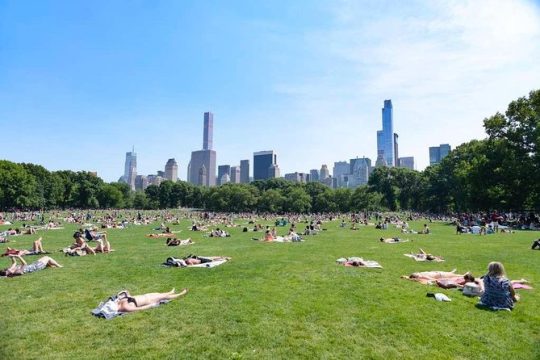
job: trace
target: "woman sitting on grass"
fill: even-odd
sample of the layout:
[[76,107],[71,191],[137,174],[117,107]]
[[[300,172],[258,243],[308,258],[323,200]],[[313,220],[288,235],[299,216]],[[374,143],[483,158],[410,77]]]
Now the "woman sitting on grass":
[[[47,267],[64,267],[51,258],[52,257],[45,256],[30,264],[27,264],[25,260],[21,256],[17,255],[12,255],[14,256],[10,256],[12,261],[12,265],[4,270],[0,270],[0,276],[11,277],[23,275],[29,273],[35,272],[46,268]],[[19,259],[20,264],[16,263]]]
[[484,292],[480,300],[479,305],[488,307],[492,309],[497,309],[512,310],[515,302],[519,301],[519,295],[516,294],[510,280],[505,277],[505,270],[501,262],[491,262],[488,266],[488,273],[483,278]]

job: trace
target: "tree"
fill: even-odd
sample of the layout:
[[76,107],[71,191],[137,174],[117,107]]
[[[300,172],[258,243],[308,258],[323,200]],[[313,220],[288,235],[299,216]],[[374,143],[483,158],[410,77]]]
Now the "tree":
[[0,160],[0,208],[6,210],[12,208],[34,208],[40,205],[40,200],[37,194],[37,185],[35,179],[27,172],[23,166],[4,160]]

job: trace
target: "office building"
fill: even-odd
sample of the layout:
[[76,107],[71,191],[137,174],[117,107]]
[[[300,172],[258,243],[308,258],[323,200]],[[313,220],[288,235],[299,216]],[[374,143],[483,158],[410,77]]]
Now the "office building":
[[250,181],[250,164],[249,160],[241,160],[240,163],[240,183],[249,183]]
[[415,157],[402,157],[398,159],[399,167],[405,168],[413,170],[415,169],[414,158]]
[[240,183],[241,177],[241,167],[239,166],[232,166],[230,170],[230,182],[233,183]]
[[310,172],[310,181],[313,182],[318,182],[320,178],[319,174],[319,170],[317,169],[311,169]]
[[387,164],[384,155],[384,150],[379,150],[375,165],[376,167],[387,166]]
[[178,179],[178,165],[175,159],[171,158],[170,160],[169,158],[165,166],[165,171],[164,178],[171,181],[176,182]]
[[[350,188],[355,188],[359,186],[366,185],[368,182],[370,173],[372,168],[371,159],[364,157],[360,158],[350,159],[350,175],[348,179]],[[385,160],[381,158],[383,162]]]
[[319,173],[319,181],[324,182],[324,180],[330,177],[330,174],[328,168],[326,164],[323,164]]
[[270,176],[270,169],[272,165],[277,165],[277,156],[273,150],[265,151],[255,152],[253,155],[253,180],[265,180],[272,177],[277,177],[275,176]]
[[382,109],[382,130],[377,131],[377,152],[378,156],[382,154],[386,166],[395,166],[396,162],[396,154],[395,145],[397,142],[397,135],[393,131],[393,108],[391,100],[384,100],[384,106]]
[[164,180],[165,179],[161,176],[157,175],[148,175],[147,177],[148,185],[154,185],[159,186]]
[[345,180],[344,175],[350,174],[350,165],[348,162],[344,161],[340,161],[338,162],[334,162],[333,171],[333,176],[336,180],[337,184],[337,187],[346,187],[342,182],[343,178]]
[[123,182],[127,183],[131,190],[135,190],[135,179],[137,175],[137,156],[133,148],[133,152],[126,152],[125,169],[124,174],[122,178]]
[[399,159],[398,142],[398,137],[399,137],[397,133],[394,133],[394,166],[399,166]]
[[270,166],[268,170],[268,174],[269,178],[279,178],[280,176],[280,170],[278,165],[276,164],[274,164]]
[[139,191],[143,191],[147,188],[149,184],[147,176],[143,175],[137,175],[135,179],[135,189]]
[[231,168],[231,166],[229,165],[219,165],[218,168],[217,185],[222,185],[221,179],[227,174],[229,177],[230,180]]
[[208,112],[204,114],[204,125],[203,150],[193,151],[191,155],[191,160],[188,166],[188,180],[191,184],[206,186],[216,186],[216,152],[212,149],[213,137],[213,113]]
[[203,142],[203,150],[212,150],[213,148],[213,113],[209,112],[205,112],[204,115],[204,121]]
[[441,144],[440,146],[430,147],[429,146],[429,151],[430,165],[433,165],[438,163],[451,152],[451,148],[449,144]]

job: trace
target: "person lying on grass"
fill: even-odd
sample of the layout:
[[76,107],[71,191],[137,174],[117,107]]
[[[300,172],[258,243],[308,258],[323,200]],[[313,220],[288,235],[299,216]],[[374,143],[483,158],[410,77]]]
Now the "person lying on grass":
[[48,254],[48,252],[44,251],[42,243],[42,237],[39,238],[33,242],[32,248],[29,250],[25,250],[27,249],[20,250],[8,247],[7,248],[5,253],[0,256],[10,256],[17,255],[21,256],[30,255],[44,254]]
[[406,242],[409,240],[404,240],[397,237],[391,238],[385,238],[381,237],[379,240],[384,243],[393,243]]
[[169,257],[163,265],[167,266],[178,267],[186,267],[204,264],[208,267],[212,267],[211,265],[219,265],[220,262],[225,262],[231,259],[230,257],[216,256],[197,256],[191,254],[181,259],[178,259],[173,257]]
[[170,292],[160,293],[150,293],[131,296],[128,291],[123,291],[114,296],[110,297],[107,301],[103,302],[95,309],[91,313],[97,316],[110,319],[116,316],[128,313],[144,310],[158,306],[163,303],[168,302],[188,293],[188,289],[186,288],[177,294],[174,288]]
[[416,254],[410,254],[419,260],[420,261],[436,261],[440,262],[445,260],[440,256],[437,256],[427,253],[422,249],[420,247],[420,252]]
[[[34,272],[45,269],[47,267],[64,267],[51,258],[52,257],[45,256],[30,264],[27,264],[25,260],[21,256],[17,255],[12,255],[14,256],[10,256],[12,262],[11,266],[7,268],[0,271],[0,276],[9,277],[20,276],[25,274]],[[20,264],[16,262],[19,260]]]
[[195,243],[190,239],[192,238],[184,239],[185,240],[174,238],[167,238],[166,243],[167,246],[172,246],[187,245]]
[[533,242],[531,249],[533,249],[533,250],[538,248],[540,251],[540,239],[538,239],[534,241]]
[[473,282],[474,278],[471,273],[468,272],[462,275],[460,274],[456,274],[455,269],[450,272],[441,271],[437,271],[415,272],[408,276],[405,275],[400,277],[402,278],[422,283],[423,284],[440,284],[442,285],[448,283],[456,284],[456,286],[451,286],[456,288],[458,283],[464,284],[467,282]]

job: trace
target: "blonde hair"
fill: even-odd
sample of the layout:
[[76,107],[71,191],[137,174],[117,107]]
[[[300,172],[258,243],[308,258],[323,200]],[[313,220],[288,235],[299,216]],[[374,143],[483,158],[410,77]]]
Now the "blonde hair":
[[486,275],[493,277],[501,277],[505,276],[505,270],[503,265],[499,262],[490,262],[488,266],[488,274]]

